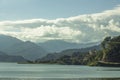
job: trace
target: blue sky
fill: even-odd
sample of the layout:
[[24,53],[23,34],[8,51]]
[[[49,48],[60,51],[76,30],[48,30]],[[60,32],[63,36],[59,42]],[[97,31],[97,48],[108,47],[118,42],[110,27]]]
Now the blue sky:
[[15,20],[32,19],[41,18],[48,19],[65,18],[73,16],[77,16],[83,14],[88,14],[97,13],[107,10],[112,9],[116,6],[120,4],[120,0],[0,0],[0,21],[9,20]]
[[99,42],[102,41],[105,37],[110,36],[115,36],[120,35],[120,0],[0,0],[0,34],[8,35],[11,36],[15,37],[24,41],[43,42],[50,40],[62,40],[70,42],[83,43]]

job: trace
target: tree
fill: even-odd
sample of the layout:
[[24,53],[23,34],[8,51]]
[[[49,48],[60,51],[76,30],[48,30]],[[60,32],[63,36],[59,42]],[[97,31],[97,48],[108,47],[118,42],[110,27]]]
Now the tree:
[[120,62],[120,36],[116,36],[118,37],[112,37],[114,38],[108,37],[106,37],[102,43],[103,49],[103,56],[102,60],[104,61],[111,62]]
[[107,43],[110,42],[111,38],[110,36],[108,37],[106,37],[101,44],[101,45],[103,49],[107,48]]

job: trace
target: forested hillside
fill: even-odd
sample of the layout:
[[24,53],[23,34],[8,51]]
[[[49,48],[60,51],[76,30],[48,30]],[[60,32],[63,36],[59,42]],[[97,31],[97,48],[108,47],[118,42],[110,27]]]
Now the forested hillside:
[[83,60],[83,63],[89,65],[100,65],[105,66],[103,65],[108,66],[110,65],[113,66],[111,65],[115,66],[113,65],[119,66],[120,64],[120,36],[115,37],[111,38],[113,37],[106,37],[102,43],[101,42],[102,50],[98,51],[95,51],[87,54]]
[[[68,52],[66,55],[58,56],[60,57],[56,56],[59,53],[51,54],[50,54],[45,57],[41,59],[36,60],[36,63],[54,63],[63,64],[82,65],[97,65],[101,66],[102,64],[102,66],[107,65],[105,66],[114,65],[112,66],[116,65],[119,66],[120,60],[120,36],[116,36],[118,37],[106,37],[101,43],[101,49],[99,48],[98,50],[97,46],[95,47],[90,48],[87,50],[86,48],[77,50],[75,51],[76,50],[72,50],[72,53],[69,49]],[[66,52],[62,51],[64,52],[63,54]],[[67,54],[71,53],[70,54],[70,55]],[[85,50],[87,51],[82,51]]]

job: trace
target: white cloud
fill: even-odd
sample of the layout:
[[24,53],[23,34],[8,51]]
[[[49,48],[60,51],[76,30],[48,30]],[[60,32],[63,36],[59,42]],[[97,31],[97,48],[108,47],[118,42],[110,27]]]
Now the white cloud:
[[100,13],[91,14],[81,15],[73,17],[65,18],[61,18],[53,20],[41,19],[22,20],[20,21],[1,21],[0,24],[0,34],[4,34],[13,36],[18,38],[22,40],[30,40],[36,42],[44,41],[52,39],[60,39],[72,42],[95,42],[100,41],[105,37],[111,35],[111,36],[118,35],[120,34],[120,5],[112,10],[108,10]]

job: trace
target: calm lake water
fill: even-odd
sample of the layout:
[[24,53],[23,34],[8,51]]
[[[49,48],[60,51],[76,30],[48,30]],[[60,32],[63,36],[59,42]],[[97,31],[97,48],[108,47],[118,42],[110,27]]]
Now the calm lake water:
[[87,66],[73,65],[61,65],[45,64],[25,64],[9,63],[0,63],[0,80],[120,80],[120,68],[108,67],[91,67]]

